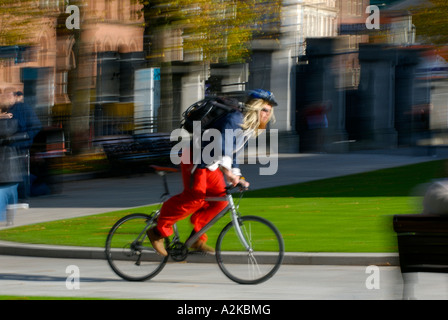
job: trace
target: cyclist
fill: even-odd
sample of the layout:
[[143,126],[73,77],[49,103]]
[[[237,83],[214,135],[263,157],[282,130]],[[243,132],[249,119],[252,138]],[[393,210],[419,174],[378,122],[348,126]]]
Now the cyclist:
[[[170,198],[163,205],[156,225],[148,230],[147,234],[155,250],[162,256],[168,255],[164,245],[164,239],[173,233],[172,227],[174,223],[191,215],[191,221],[194,227],[193,233],[198,231],[204,226],[228,204],[224,201],[206,201],[205,197],[221,197],[225,196],[226,181],[233,186],[239,184],[243,187],[248,187],[249,183],[241,178],[241,172],[236,161],[236,154],[244,145],[249,137],[259,135],[262,131],[273,118],[273,107],[279,105],[271,92],[261,89],[250,91],[245,106],[244,113],[237,111],[231,112],[213,124],[212,128],[219,130],[222,137],[222,154],[211,163],[194,164],[191,158],[181,160],[181,169],[184,189],[181,193]],[[204,252],[214,252],[214,249],[206,244],[208,235],[204,234],[192,245],[193,249]],[[225,129],[240,130],[244,135],[244,139],[233,139],[233,143],[226,143]],[[239,143],[243,145],[235,145]]]

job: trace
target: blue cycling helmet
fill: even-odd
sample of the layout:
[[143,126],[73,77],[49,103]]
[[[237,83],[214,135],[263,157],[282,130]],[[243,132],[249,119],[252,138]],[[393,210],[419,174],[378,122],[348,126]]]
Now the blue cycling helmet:
[[251,90],[248,94],[248,100],[256,99],[260,99],[264,100],[273,106],[277,106],[278,104],[273,93],[269,91],[261,89],[257,89],[255,90]]

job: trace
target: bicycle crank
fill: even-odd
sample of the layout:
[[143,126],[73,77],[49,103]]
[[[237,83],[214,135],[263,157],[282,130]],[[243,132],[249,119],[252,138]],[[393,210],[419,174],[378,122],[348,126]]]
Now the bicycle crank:
[[178,242],[176,243],[175,243],[168,248],[168,251],[173,260],[177,261],[178,262],[184,261],[187,257],[188,253],[188,250],[184,244],[185,243]]

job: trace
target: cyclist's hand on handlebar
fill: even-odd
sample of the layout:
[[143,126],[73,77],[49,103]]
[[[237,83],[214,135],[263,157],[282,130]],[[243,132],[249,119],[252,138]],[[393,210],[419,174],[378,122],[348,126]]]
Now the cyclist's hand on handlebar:
[[250,183],[246,181],[243,177],[238,177],[240,178],[238,183],[237,185],[243,189],[248,189],[250,185]]
[[235,175],[230,171],[225,171],[224,173],[227,180],[229,184],[233,185],[231,186],[235,186],[239,183],[240,177],[236,175]]
[[234,186],[234,187],[238,185],[243,188],[247,188],[249,187],[249,183],[242,178],[241,176],[233,174],[234,173],[230,170],[223,168],[222,169],[222,170],[226,178],[226,179],[230,185]]

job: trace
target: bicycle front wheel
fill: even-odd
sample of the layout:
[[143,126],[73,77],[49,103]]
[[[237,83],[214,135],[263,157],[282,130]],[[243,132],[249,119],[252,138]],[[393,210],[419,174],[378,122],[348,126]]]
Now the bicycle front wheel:
[[284,245],[282,237],[277,228],[270,222],[263,218],[255,216],[244,216],[239,219],[239,226],[246,241],[250,249],[246,249],[238,235],[234,223],[230,222],[222,231],[218,237],[216,249],[216,256],[219,267],[228,278],[240,284],[257,284],[265,281],[272,277],[278,270],[282,264],[284,253]]
[[141,281],[149,279],[158,274],[163,268],[169,258],[158,255],[151,245],[145,231],[149,228],[152,217],[149,215],[141,213],[136,213],[124,217],[117,221],[110,231],[106,241],[106,257],[109,264],[113,271],[122,278],[129,281]]

